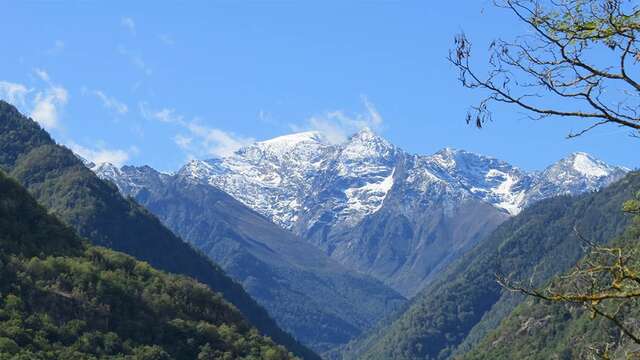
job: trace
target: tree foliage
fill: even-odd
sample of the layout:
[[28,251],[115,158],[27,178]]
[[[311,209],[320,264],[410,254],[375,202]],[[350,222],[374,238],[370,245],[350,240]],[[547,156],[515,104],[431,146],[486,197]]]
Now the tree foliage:
[[127,255],[91,245],[77,236],[74,231],[49,214],[32,199],[17,183],[0,173],[0,359],[277,359],[294,358],[285,349],[262,335],[245,321],[241,313],[206,286],[186,277],[163,273]]
[[249,321],[261,331],[297,354],[310,359],[318,358],[315,354],[280,329],[268,313],[251,298],[240,285],[231,280],[223,271],[203,254],[193,248],[162,225],[160,221],[132,199],[123,198],[113,184],[101,180],[92,172],[68,149],[55,143],[47,133],[36,122],[21,115],[16,108],[0,100],[0,169],[19,181],[35,198],[38,202],[92,243],[126,253],[144,261],[161,270],[189,276],[209,286],[220,293],[243,313]]
[[618,211],[621,202],[629,198],[640,185],[640,174],[632,173],[625,178],[598,192],[585,194],[573,198],[566,196],[543,200],[525,209],[522,213],[499,226],[492,234],[438,276],[432,283],[413,299],[408,309],[388,325],[360,341],[367,345],[362,353],[352,354],[367,359],[440,359],[459,354],[467,350],[463,345],[470,347],[492,330],[524,299],[500,287],[495,278],[496,273],[509,274],[518,279],[533,279],[535,285],[540,286],[557,274],[567,270],[577,262],[583,254],[581,244],[573,230],[576,223],[585,235],[601,244],[622,232],[630,220]]
[[[640,247],[638,243],[640,236],[640,191],[634,199],[625,202],[622,209],[625,213],[634,215],[633,221],[622,239],[618,239],[607,245],[596,244],[579,234],[587,251],[586,255],[569,271],[550,282],[543,288],[537,288],[501,276],[498,281],[507,289],[552,303],[566,304],[579,307],[586,311],[591,319],[602,318],[611,322],[601,329],[617,328],[619,335],[617,339],[609,339],[599,344],[583,344],[594,354],[606,359],[612,358],[612,349],[624,342],[626,338],[640,346],[640,334],[634,314],[640,311]],[[626,350],[625,357],[640,357],[640,352],[633,350]]]

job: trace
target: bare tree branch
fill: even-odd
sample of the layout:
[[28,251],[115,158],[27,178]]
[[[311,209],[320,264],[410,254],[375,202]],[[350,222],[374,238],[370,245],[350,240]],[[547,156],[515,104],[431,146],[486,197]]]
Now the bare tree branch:
[[[460,82],[467,88],[488,90],[487,96],[467,114],[467,122],[482,127],[492,119],[491,104],[496,102],[516,105],[534,115],[534,119],[553,117],[581,119],[585,121],[584,130],[569,134],[569,138],[577,137],[599,126],[613,123],[640,133],[640,82],[633,77],[640,72],[636,65],[640,59],[640,53],[637,35],[640,30],[640,7],[631,1],[619,0],[559,0],[543,3],[552,5],[546,9],[539,0],[503,0],[496,3],[499,7],[507,9],[532,30],[530,34],[519,36],[514,41],[496,40],[490,44],[489,71],[483,78],[471,66],[471,43],[463,33],[454,38],[455,47],[449,54],[449,61],[458,68]],[[586,62],[589,57],[606,59],[603,61]]]

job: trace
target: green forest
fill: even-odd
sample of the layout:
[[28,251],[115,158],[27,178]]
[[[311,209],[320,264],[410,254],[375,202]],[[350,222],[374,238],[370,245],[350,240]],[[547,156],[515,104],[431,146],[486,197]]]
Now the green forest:
[[34,121],[24,116],[13,106],[0,100],[0,168],[30,191],[38,202],[92,243],[122,252],[144,261],[161,270],[189,276],[209,286],[238,308],[246,318],[264,334],[306,358],[314,358],[314,354],[278,327],[265,310],[261,307],[246,293],[242,287],[231,279],[216,265],[204,255],[176,236],[144,208],[131,199],[123,198],[113,184],[100,179],[90,170],[68,149],[55,143],[48,134]]
[[26,1],[4,6],[0,28],[8,55],[0,58],[0,360],[640,360],[640,54],[640,0],[494,0],[481,2],[408,2],[386,1],[327,2],[263,1],[146,2]]
[[41,207],[14,181],[0,173],[0,279],[0,357],[10,359],[267,359],[288,359],[294,356],[262,335],[246,322],[238,310],[208,288],[189,278],[164,273],[127,255],[91,245]]

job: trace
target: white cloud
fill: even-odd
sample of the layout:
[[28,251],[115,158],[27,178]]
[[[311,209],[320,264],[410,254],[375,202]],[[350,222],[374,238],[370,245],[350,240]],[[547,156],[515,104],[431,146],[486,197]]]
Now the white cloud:
[[117,113],[121,115],[128,113],[128,106],[115,98],[106,94],[100,90],[94,90],[93,93],[102,102],[104,107]]
[[174,137],[174,141],[181,149],[186,150],[190,150],[192,143],[193,139],[190,137],[180,134],[178,134]]
[[4,100],[12,104],[20,107],[24,105],[25,101],[25,97],[29,91],[26,86],[21,84],[4,81],[0,81],[0,99]]
[[142,101],[139,105],[141,114],[144,118],[149,119],[157,120],[162,122],[171,123],[184,124],[184,120],[182,116],[177,114],[175,110],[170,108],[165,108],[158,110],[153,110],[149,109],[147,104]]
[[194,122],[190,122],[187,127],[191,134],[199,140],[199,145],[206,154],[219,157],[229,156],[242,147],[255,142],[255,139],[236,136],[236,135],[216,128],[212,128],[200,125]]
[[169,108],[165,108],[158,110],[151,110],[146,103],[140,103],[139,107],[141,114],[144,118],[177,125],[189,134],[178,134],[174,136],[173,140],[181,149],[189,153],[189,157],[202,156],[212,156],[221,157],[230,155],[237,150],[242,147],[255,142],[255,139],[236,135],[232,133],[217,128],[209,127],[200,123],[198,119],[188,121],[173,109]]
[[168,46],[173,46],[175,43],[175,41],[171,35],[167,34],[160,34],[158,37],[162,43]]
[[91,148],[83,146],[74,142],[69,142],[65,145],[71,149],[71,150],[85,159],[96,164],[106,163],[110,163],[118,167],[123,166],[130,157],[130,152],[135,154],[138,150],[134,147],[128,151],[120,149],[110,149],[103,146],[100,146],[96,148]]
[[151,68],[145,62],[140,54],[132,52],[127,49],[123,46],[119,45],[117,49],[118,53],[128,58],[132,65],[133,65],[144,73],[145,75],[150,76],[153,72]]
[[133,35],[137,34],[136,33],[136,28],[135,21],[130,17],[122,17],[121,20],[121,26],[122,26],[126,29]]
[[293,131],[299,131],[314,130],[323,133],[330,142],[337,143],[343,142],[351,135],[356,132],[365,128],[379,131],[383,124],[383,119],[372,102],[363,96],[362,101],[365,108],[366,112],[351,116],[341,110],[327,112],[323,114],[310,117],[303,125],[292,124],[290,127]]
[[369,126],[376,129],[382,126],[383,120],[382,116],[380,115],[375,106],[366,96],[362,96],[361,98],[367,110],[367,114],[368,120],[371,124]]
[[42,126],[46,129],[49,130],[59,127],[59,117],[62,109],[68,101],[68,92],[64,87],[53,84],[47,72],[41,69],[35,69],[34,72],[38,78],[39,78],[48,85],[44,90],[36,92],[33,101],[33,105],[30,116]]
[[30,89],[21,84],[4,81],[0,81],[0,98],[20,108],[22,112],[27,113],[45,129],[50,130],[58,127],[59,123],[60,113],[68,101],[69,96],[67,91],[64,87],[54,84],[46,71],[35,68],[34,73],[38,79],[45,83],[45,87],[38,89]]
[[50,78],[47,72],[44,70],[37,68],[36,69],[35,67],[34,72],[38,78],[39,78],[43,81],[48,83],[50,82]]

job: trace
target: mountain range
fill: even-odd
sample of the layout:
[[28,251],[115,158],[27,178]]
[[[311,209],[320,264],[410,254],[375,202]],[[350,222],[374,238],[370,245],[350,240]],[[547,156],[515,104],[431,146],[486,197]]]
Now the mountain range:
[[99,178],[90,170],[68,149],[58,144],[33,120],[23,115],[13,106],[0,100],[0,170],[17,181],[51,214],[69,226],[81,236],[94,244],[123,252],[166,272],[192,277],[220,294],[237,308],[247,320],[261,332],[297,355],[309,359],[317,359],[317,355],[280,328],[267,312],[218,266],[206,256],[175,235],[147,210],[131,199],[123,197],[114,185]]
[[[84,161],[52,140],[45,131],[8,104],[0,101],[0,168],[28,191],[0,175],[0,185],[4,185],[3,224],[12,235],[0,240],[0,272],[4,271],[2,296],[13,291],[1,302],[0,321],[11,321],[11,331],[0,329],[0,353],[50,350],[111,353],[168,352],[182,357],[211,352],[206,342],[218,336],[208,332],[201,337],[195,321],[215,323],[223,337],[231,334],[249,347],[225,337],[218,350],[290,356],[258,331],[305,359],[318,358],[307,346],[329,358],[396,359],[509,356],[544,349],[550,331],[567,332],[552,345],[564,354],[574,354],[566,341],[582,330],[583,315],[555,307],[551,312],[573,318],[564,331],[557,319],[529,320],[544,315],[545,307],[522,302],[523,298],[504,291],[495,282],[494,273],[506,273],[542,284],[576,263],[582,254],[575,228],[598,244],[614,238],[630,221],[615,209],[638,188],[638,174],[603,162],[585,153],[574,153],[539,172],[528,172],[496,159],[460,150],[444,149],[432,155],[409,154],[366,128],[340,143],[331,143],[318,131],[292,134],[246,146],[229,157],[191,161],[174,174],[163,173],[146,166],[115,166]],[[54,332],[47,314],[77,324],[76,315],[96,325],[81,337],[102,343],[99,348],[82,347],[64,326]],[[44,343],[38,338],[15,337],[13,333],[29,330],[36,320],[47,326],[47,341],[66,335],[64,343]],[[93,313],[70,312],[64,304],[83,300],[92,295],[104,308],[85,307]],[[90,245],[73,232],[95,244],[126,253],[164,271],[190,276],[205,284],[163,273],[126,255]],[[194,346],[165,336],[178,330],[199,342]],[[154,321],[165,330],[146,335],[135,329]],[[124,302],[158,312],[126,315]],[[42,318],[25,313],[14,293],[31,307],[42,310]],[[202,294],[205,312],[186,314],[196,305],[188,302]],[[45,225],[42,229],[26,227],[21,211]],[[38,291],[63,306],[58,310],[38,300]],[[530,347],[517,329],[524,327],[537,338]],[[12,317],[30,317],[29,324],[17,326]],[[589,330],[589,337],[604,339],[605,335]],[[239,312],[222,301],[222,297],[236,306]],[[529,321],[545,322],[532,329]],[[37,210],[32,196],[43,207]]]
[[251,326],[239,311],[208,287],[187,277],[164,273],[130,256],[91,244],[36,202],[23,187],[0,171],[0,358],[7,359],[173,359],[180,360],[225,358],[242,359],[299,359]]
[[318,352],[326,351],[346,343],[404,304],[406,299],[398,293],[372,277],[349,270],[291,232],[283,229],[215,187],[190,181],[181,177],[162,174],[149,167],[125,167],[118,169],[103,164],[98,170],[101,175],[109,174],[121,189],[160,218],[163,223],[217,263],[267,309],[282,327]]
[[[563,359],[587,358],[574,356],[553,356],[580,344],[582,351],[589,344],[579,337],[582,331],[597,332],[602,330],[602,337],[607,338],[612,334],[610,327],[593,328],[589,322],[578,323],[571,334],[568,330],[563,336],[559,336],[567,316],[555,318],[549,312],[526,316],[514,310],[525,301],[524,297],[502,288],[496,281],[497,274],[541,288],[551,279],[572,267],[585,253],[584,237],[595,244],[608,243],[624,232],[632,220],[622,211],[622,204],[633,196],[640,186],[640,174],[632,171],[622,179],[599,191],[575,196],[560,196],[542,200],[525,208],[521,213],[504,222],[484,240],[455,261],[437,275],[432,282],[413,298],[407,309],[392,317],[347,346],[340,359],[434,359],[463,358],[470,350],[474,355],[484,354],[486,359],[554,358]],[[544,334],[535,340],[527,338],[541,327],[546,327]],[[544,345],[560,343],[567,348],[562,350]],[[579,306],[572,305],[564,309],[571,313]],[[498,345],[496,338],[509,338]],[[534,342],[540,353],[532,352]],[[509,322],[508,330],[503,322],[506,318]],[[500,335],[491,335],[498,327]],[[499,346],[500,352],[491,352]],[[530,351],[526,356],[520,350]]]
[[348,268],[377,278],[407,297],[413,296],[428,284],[435,274],[489,234],[501,223],[539,200],[565,194],[571,195],[597,190],[622,177],[629,170],[609,165],[585,153],[574,153],[538,172],[524,171],[504,161],[466,151],[447,148],[432,155],[409,154],[368,129],[363,129],[342,143],[332,143],[319,132],[306,132],[287,135],[249,145],[227,157],[189,162],[174,174],[155,174],[144,180],[144,171],[131,167],[118,169],[108,164],[93,165],[93,169],[100,176],[114,182],[124,194],[136,197],[141,190],[162,177],[179,178],[183,183],[209,185],[223,191],[276,224],[317,247]]

